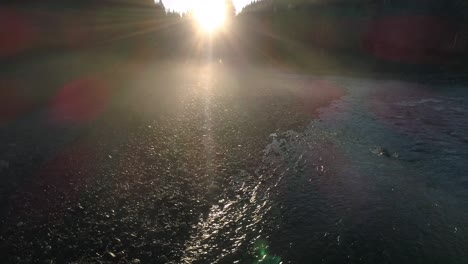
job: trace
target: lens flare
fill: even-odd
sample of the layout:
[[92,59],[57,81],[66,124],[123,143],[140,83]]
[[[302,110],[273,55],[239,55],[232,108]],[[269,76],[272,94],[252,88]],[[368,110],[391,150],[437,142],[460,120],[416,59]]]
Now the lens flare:
[[194,12],[195,18],[201,29],[208,32],[212,32],[221,28],[226,20],[226,9],[224,1],[216,0],[202,0],[197,2],[197,4],[194,8]]

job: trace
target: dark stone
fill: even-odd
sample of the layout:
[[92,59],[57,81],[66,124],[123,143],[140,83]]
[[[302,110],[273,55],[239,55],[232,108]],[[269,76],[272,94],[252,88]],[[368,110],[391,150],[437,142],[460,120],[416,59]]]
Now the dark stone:
[[169,262],[169,259],[164,255],[163,255],[158,258],[156,263],[159,264],[163,264]]

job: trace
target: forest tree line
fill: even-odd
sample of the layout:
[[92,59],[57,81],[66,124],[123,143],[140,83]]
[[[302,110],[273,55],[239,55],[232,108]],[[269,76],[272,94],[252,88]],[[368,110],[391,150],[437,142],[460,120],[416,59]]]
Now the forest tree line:
[[[316,55],[331,54],[347,54],[385,61],[414,64],[441,63],[457,64],[465,57],[468,51],[468,5],[466,1],[456,0],[417,0],[413,1],[393,0],[354,0],[350,1],[336,0],[257,0],[245,7],[236,15],[232,1],[225,0],[232,18],[231,30],[217,37],[216,56],[272,61],[303,59],[308,61],[308,56],[301,56],[296,53]],[[200,45],[191,13],[182,14],[166,9],[163,2],[156,3],[152,0],[48,0],[39,2],[31,0],[11,1],[0,8],[0,33],[9,36],[0,46],[0,56],[9,56],[35,49],[72,49],[102,46],[121,46],[131,50],[143,48],[153,51],[157,56],[189,56]]]

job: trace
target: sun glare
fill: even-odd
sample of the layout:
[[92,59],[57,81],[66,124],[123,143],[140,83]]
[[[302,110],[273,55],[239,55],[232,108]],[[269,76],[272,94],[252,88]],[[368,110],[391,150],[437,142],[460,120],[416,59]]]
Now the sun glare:
[[220,29],[223,25],[225,21],[226,17],[226,12],[225,8],[224,1],[218,0],[201,0],[196,2],[197,4],[194,9],[195,18],[200,27],[205,31],[210,32]]

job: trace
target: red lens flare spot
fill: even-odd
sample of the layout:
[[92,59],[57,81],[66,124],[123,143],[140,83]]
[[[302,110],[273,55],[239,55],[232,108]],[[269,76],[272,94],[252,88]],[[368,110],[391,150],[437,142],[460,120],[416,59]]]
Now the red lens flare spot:
[[439,95],[428,87],[419,84],[399,82],[381,84],[382,89],[379,89],[371,93],[368,102],[371,110],[379,122],[383,123],[392,129],[402,133],[407,133],[410,135],[417,135],[420,130],[428,129],[435,131],[439,129],[443,129],[444,126],[436,126],[428,125],[428,122],[433,123],[444,123],[446,118],[443,111],[437,111],[434,109],[437,105]]
[[437,59],[442,54],[449,51],[453,47],[452,43],[456,35],[456,29],[446,21],[440,18],[428,16],[394,16],[390,17],[386,17],[375,20],[371,23],[368,31],[365,35],[363,41],[364,50],[377,58],[389,61],[418,64],[431,62]]
[[16,55],[29,49],[32,48],[37,37],[37,32],[33,24],[28,19],[27,15],[21,13],[13,9],[8,9],[0,9],[0,57]]
[[111,91],[108,83],[100,79],[94,78],[87,78],[73,81],[65,85],[53,100],[51,108],[51,116],[53,120],[68,123],[80,123],[96,119],[105,109],[110,99]]
[[[21,187],[21,191],[34,197],[31,204],[26,204],[22,203],[18,205],[20,207],[29,206],[32,208],[26,208],[28,211],[40,213],[45,211],[49,212],[53,212],[61,214],[66,207],[76,204],[80,197],[81,193],[88,184],[95,179],[91,176],[96,174],[92,166],[97,158],[95,147],[81,140],[73,144],[64,146],[64,148],[60,150],[49,160],[42,165],[37,172],[32,175],[34,178],[31,182]],[[67,195],[67,203],[64,203],[63,194]]]

